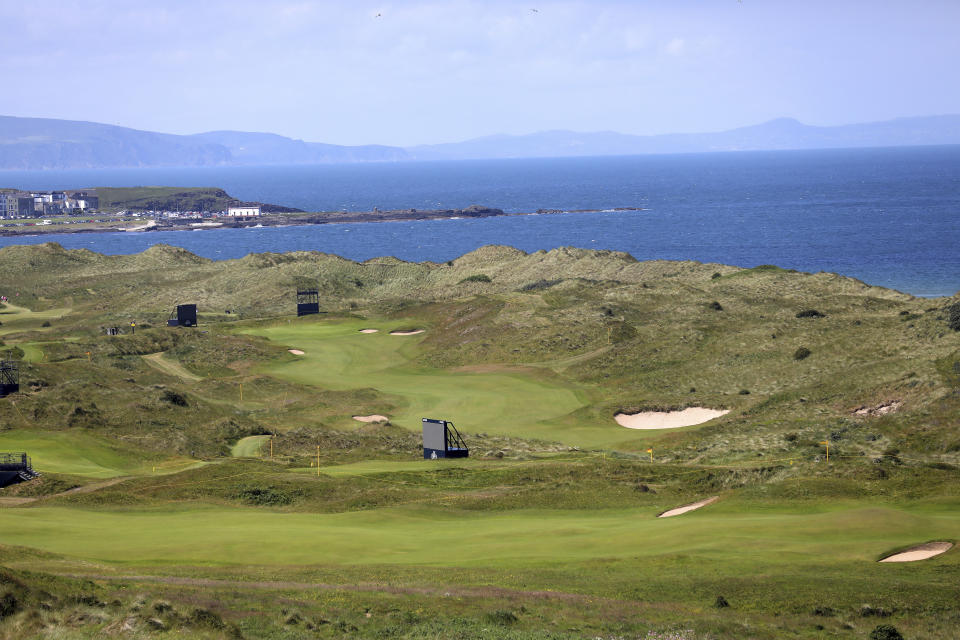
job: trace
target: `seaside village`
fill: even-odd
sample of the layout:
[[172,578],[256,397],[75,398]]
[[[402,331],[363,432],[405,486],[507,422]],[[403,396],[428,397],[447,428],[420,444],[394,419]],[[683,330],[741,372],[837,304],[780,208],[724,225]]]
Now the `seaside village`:
[[[50,217],[67,217],[84,216],[99,211],[100,201],[95,189],[55,191],[42,191],[28,192],[15,189],[0,189],[0,220],[33,220],[22,224],[32,225],[52,224],[52,220],[43,219]],[[223,217],[240,218],[255,218],[261,216],[261,209],[259,205],[238,203],[224,210],[211,212],[154,210],[121,211],[111,212],[112,216],[126,216],[138,218],[167,219],[194,219]],[[86,218],[77,222],[89,222]]]

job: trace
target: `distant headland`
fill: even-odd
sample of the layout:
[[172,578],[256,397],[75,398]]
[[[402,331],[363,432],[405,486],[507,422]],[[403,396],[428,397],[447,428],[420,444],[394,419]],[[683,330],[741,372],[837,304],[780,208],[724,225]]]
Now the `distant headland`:
[[[55,191],[22,191],[15,189],[0,189],[0,236],[31,235],[53,233],[160,231],[214,228],[231,228],[469,218],[478,218],[513,215],[532,215],[595,212],[599,209],[579,209],[575,210],[545,209],[522,213],[508,213],[498,208],[474,205],[465,208],[372,210],[368,211],[306,212],[295,208],[260,202],[245,202],[231,196],[224,189],[213,187],[96,187]],[[641,207],[616,207],[614,211],[641,211]]]

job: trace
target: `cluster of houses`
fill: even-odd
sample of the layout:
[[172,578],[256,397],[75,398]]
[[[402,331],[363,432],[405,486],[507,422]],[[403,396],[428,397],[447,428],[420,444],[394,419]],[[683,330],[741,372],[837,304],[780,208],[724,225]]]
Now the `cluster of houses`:
[[[84,215],[99,209],[99,199],[95,190],[27,192],[14,189],[0,189],[0,219],[41,218],[51,216],[76,215]],[[261,206],[238,203],[221,212],[140,211],[134,212],[123,211],[118,214],[137,217],[170,218],[230,217],[239,218],[261,217]]]
[[94,191],[77,191],[67,192],[63,191],[29,192],[20,191],[13,189],[0,189],[0,218],[8,219],[25,218],[34,218],[44,216],[82,214],[99,208],[99,199]]

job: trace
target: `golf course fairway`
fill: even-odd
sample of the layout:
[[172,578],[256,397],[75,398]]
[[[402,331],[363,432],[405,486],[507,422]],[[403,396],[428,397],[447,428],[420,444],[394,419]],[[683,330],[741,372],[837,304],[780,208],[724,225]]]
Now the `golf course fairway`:
[[464,432],[480,432],[557,441],[579,446],[621,442],[629,438],[614,424],[574,424],[557,422],[587,404],[586,390],[558,385],[539,371],[508,370],[476,373],[418,367],[411,362],[417,353],[416,343],[422,336],[390,336],[388,326],[376,333],[364,334],[359,331],[371,324],[369,320],[352,322],[288,324],[246,331],[269,338],[276,343],[305,351],[294,360],[266,366],[264,372],[296,382],[331,389],[373,388],[403,398],[407,403],[390,418],[392,423],[418,431],[423,417],[451,420]]
[[[42,507],[4,510],[1,544],[23,545],[85,559],[138,564],[402,564],[485,567],[534,566],[602,558],[651,557],[680,554],[708,559],[724,559],[734,566],[751,565],[756,571],[792,563],[872,563],[896,541],[960,538],[960,514],[950,510],[924,511],[851,505],[844,508],[803,514],[772,510],[754,513],[745,505],[719,507],[667,520],[657,519],[655,509],[577,511],[527,510],[503,513],[474,513],[416,507],[333,514],[285,513],[202,507],[173,510],[114,512]],[[956,554],[947,554],[936,562],[956,563]],[[461,549],[447,558],[437,549]],[[69,521],[70,535],[64,535],[63,526]]]

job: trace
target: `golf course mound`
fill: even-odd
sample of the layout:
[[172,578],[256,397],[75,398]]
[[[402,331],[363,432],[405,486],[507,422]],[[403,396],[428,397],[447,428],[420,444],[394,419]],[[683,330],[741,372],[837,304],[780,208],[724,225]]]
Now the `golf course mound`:
[[905,550],[886,557],[880,560],[880,562],[910,562],[928,559],[942,554],[950,550],[954,546],[953,542],[937,541],[935,542],[930,542],[915,546]]
[[399,330],[391,331],[389,335],[398,336],[407,336],[420,334],[424,333],[424,329],[417,329],[415,330]]
[[371,334],[379,332],[379,330],[378,329],[370,328],[363,328],[365,329],[360,329],[359,332],[365,334]]
[[298,349],[288,349],[289,353],[296,355],[303,355],[306,353],[302,350]]
[[676,428],[697,425],[727,414],[730,410],[718,410],[700,407],[689,407],[679,411],[670,411],[666,412],[650,411],[631,414],[623,413],[616,413],[614,418],[618,424],[626,428],[643,430]]
[[680,515],[703,507],[716,502],[719,498],[717,495],[709,498],[662,512],[656,517],[661,518],[670,517]]
[[371,414],[373,415],[362,416],[356,415],[351,417],[352,419],[364,423],[386,422],[390,419],[386,416],[377,414]]

